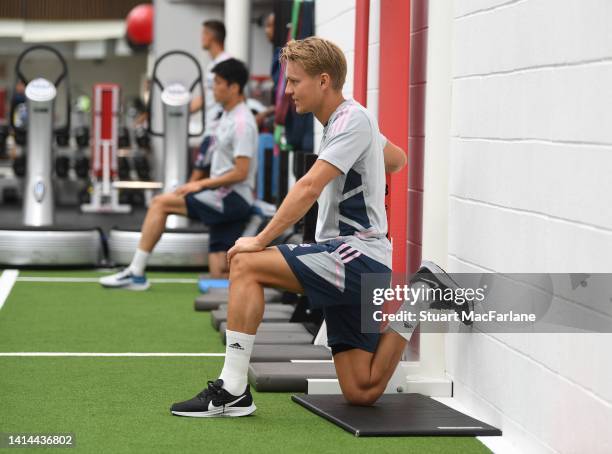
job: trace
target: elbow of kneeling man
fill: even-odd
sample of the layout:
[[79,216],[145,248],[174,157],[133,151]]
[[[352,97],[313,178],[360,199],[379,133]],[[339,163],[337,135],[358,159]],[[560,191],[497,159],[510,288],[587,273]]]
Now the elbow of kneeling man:
[[390,173],[395,173],[400,171],[406,166],[407,162],[407,157],[405,153],[400,148],[401,152],[401,157],[398,153],[398,156],[396,160],[391,164],[387,167],[387,172]]
[[401,163],[399,167],[399,171],[400,170],[406,166],[408,161],[406,152],[402,149],[401,152]]
[[320,194],[322,189],[317,186],[314,182],[309,179],[302,178],[300,181],[303,191],[303,196],[309,200],[316,201]]
[[398,158],[396,164],[396,170],[394,171],[399,171],[403,169],[407,164],[407,156],[406,152],[402,149],[398,147]]

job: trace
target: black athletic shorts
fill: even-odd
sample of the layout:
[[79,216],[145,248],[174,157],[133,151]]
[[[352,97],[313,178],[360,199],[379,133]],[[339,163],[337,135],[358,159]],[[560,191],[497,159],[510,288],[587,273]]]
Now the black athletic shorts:
[[206,189],[202,191],[187,194],[185,198],[188,217],[200,221],[209,226],[210,237],[209,248],[210,252],[228,251],[242,234],[251,213],[251,206],[236,192],[222,188],[217,189]]

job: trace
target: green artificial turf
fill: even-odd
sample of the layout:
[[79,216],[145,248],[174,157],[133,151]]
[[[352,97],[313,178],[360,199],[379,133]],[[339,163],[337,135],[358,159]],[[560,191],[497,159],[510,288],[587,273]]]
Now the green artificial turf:
[[[190,398],[203,388],[207,380],[217,378],[224,358],[212,357],[0,357],[0,432],[75,433],[77,447],[67,452],[118,453],[166,453],[175,452],[222,453],[226,452],[255,453],[261,452],[356,453],[471,453],[490,452],[473,437],[393,437],[357,438],[292,402],[288,393],[253,393],[258,411],[252,417],[211,419],[172,417],[168,408],[173,402]],[[193,300],[197,293],[195,284],[154,284],[148,292],[135,292],[102,289],[97,283],[26,282],[17,281],[0,313],[0,352],[225,352],[218,334],[211,326],[209,313],[194,312]],[[27,271],[19,276],[70,277],[95,277],[101,274],[93,271],[75,272]],[[151,278],[198,278],[194,273],[150,273]],[[41,452],[50,448],[21,449],[17,452]]]
[[[19,277],[53,277],[57,278],[62,277],[96,278],[117,272],[122,269],[121,268],[107,269],[68,270],[56,270],[30,269],[20,270]],[[208,274],[207,270],[181,271],[174,272],[150,271],[148,269],[146,273],[148,278],[173,278],[192,279],[197,280],[200,275]],[[195,284],[193,284],[195,289]]]
[[194,312],[193,301],[197,293],[196,285],[180,284],[154,284],[148,291],[140,292],[104,289],[96,283],[28,282],[17,282],[0,313],[0,351],[67,352],[225,352],[218,333],[210,325],[210,312]]
[[74,432],[77,452],[207,453],[295,453],[387,453],[474,453],[489,452],[480,442],[470,437],[392,437],[358,438],[291,402],[289,393],[253,393],[258,410],[253,416],[241,418],[183,418],[170,415],[169,406],[175,401],[190,398],[202,389],[207,379],[216,378],[222,364],[221,358],[10,358],[0,358],[0,432]]

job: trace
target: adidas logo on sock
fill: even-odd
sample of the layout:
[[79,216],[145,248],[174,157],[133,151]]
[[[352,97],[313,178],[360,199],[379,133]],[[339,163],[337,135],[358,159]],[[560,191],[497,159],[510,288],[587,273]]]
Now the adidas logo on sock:
[[244,349],[239,343],[236,343],[229,345],[229,347],[234,348],[240,350],[244,350]]

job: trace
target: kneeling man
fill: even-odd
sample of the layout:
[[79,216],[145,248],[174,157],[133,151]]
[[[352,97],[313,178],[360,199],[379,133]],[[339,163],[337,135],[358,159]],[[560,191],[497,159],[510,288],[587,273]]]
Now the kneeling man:
[[[247,382],[248,367],[256,333],[264,312],[263,288],[269,286],[307,295],[312,306],[322,309],[327,326],[328,340],[342,392],[348,402],[359,405],[371,405],[382,394],[397,365],[406,346],[406,340],[398,333],[388,330],[383,333],[364,333],[361,329],[361,275],[365,273],[391,273],[392,248],[388,240],[385,206],[385,173],[400,170],[406,163],[405,153],[381,136],[376,120],[370,112],[353,100],[345,100],[341,94],[346,74],[346,61],[343,53],[334,43],[313,36],[302,41],[290,41],[280,55],[287,64],[286,93],[292,96],[298,113],[312,112],[324,127],[318,159],[309,171],[293,186],[269,224],[257,237],[241,237],[227,254],[230,264],[230,283],[225,363],[219,377],[211,380],[203,391],[190,400],[174,404],[170,410],[175,415],[200,417],[219,416],[245,416],[256,410]],[[319,204],[315,244],[268,246],[277,236],[301,219],[317,200]]]

